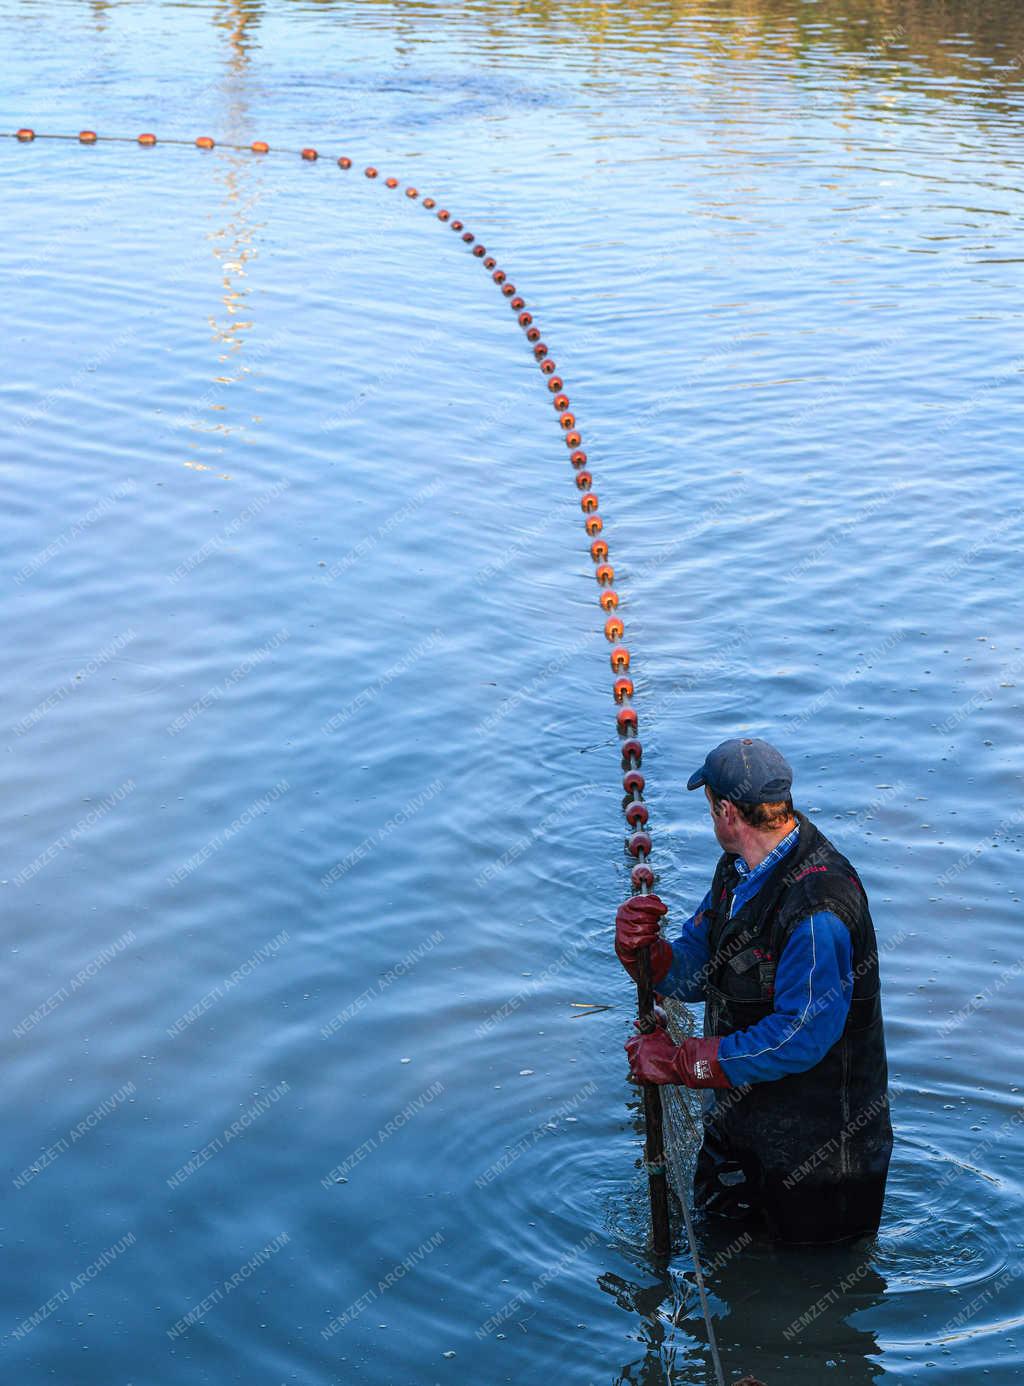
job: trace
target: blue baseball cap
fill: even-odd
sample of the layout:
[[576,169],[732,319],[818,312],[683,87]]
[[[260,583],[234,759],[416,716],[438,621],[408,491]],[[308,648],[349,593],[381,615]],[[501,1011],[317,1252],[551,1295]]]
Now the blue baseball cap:
[[733,738],[722,743],[708,753],[701,768],[688,778],[687,787],[691,791],[706,784],[717,796],[736,802],[751,803],[775,802],[786,799],[790,794],[793,776],[791,767],[779,751],[768,743],[758,738]]

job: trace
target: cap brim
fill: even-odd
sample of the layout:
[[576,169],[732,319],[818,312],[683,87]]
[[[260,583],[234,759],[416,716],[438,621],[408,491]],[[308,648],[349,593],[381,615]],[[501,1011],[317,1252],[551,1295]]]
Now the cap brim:
[[707,783],[703,767],[690,776],[687,783],[687,790],[693,790],[706,784]]

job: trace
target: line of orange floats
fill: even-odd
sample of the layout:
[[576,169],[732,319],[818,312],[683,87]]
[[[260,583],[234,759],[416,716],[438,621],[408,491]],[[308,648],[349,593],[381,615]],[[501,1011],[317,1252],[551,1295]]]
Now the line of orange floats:
[[[603,631],[611,646],[610,667],[617,676],[612,689],[615,702],[620,705],[616,717],[617,730],[624,739],[621,748],[625,796],[623,810],[630,831],[625,848],[636,861],[631,871],[632,884],[638,892],[651,889],[655,877],[648,861],[653,846],[647,828],[649,813],[643,798],[645,779],[640,770],[643,752],[638,736],[638,715],[629,702],[635,691],[628,673],[632,656],[623,643],[624,624],[617,612],[620,598],[614,588],[615,571],[609,559],[609,545],[601,535],[604,527],[581,435],[564,384],[531,312],[496,260],[458,218],[442,207],[436,210],[437,219],[456,232],[489,272],[514,312],[546,380],[570,456],[580,499],[599,591],[599,605],[607,617]],[[94,144],[100,141],[132,142],[130,137],[99,136],[94,130],[81,130],[77,137],[80,144]],[[417,187],[407,186],[402,190],[409,200],[419,200],[425,209],[432,211],[438,206],[433,197],[421,197]],[[221,147],[246,150],[259,155],[271,153],[269,143],[254,140],[250,145],[226,144]],[[135,137],[134,142],[147,148],[158,144],[157,135],[146,132]],[[193,143],[198,149],[213,150],[217,144],[210,136],[199,136]],[[31,128],[20,128],[14,134],[20,142],[30,142],[38,137]],[[306,147],[298,152],[303,160],[315,161],[320,157],[316,148]],[[336,162],[343,171],[353,168],[352,159],[342,155]],[[376,180],[380,171],[371,165],[363,169],[367,179]],[[399,189],[399,179],[389,176],[382,181],[390,189]],[[175,139],[164,143],[183,144],[190,142]],[[43,135],[38,138],[75,138]]]

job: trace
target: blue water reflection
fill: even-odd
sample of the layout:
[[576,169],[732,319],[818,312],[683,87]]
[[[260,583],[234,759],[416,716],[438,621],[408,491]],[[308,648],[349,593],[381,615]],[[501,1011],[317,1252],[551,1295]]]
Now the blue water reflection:
[[720,1342],[729,1371],[777,1383],[1015,1381],[1020,1377],[1022,1103],[1013,1068],[1023,966],[1019,939],[1021,583],[1019,119],[1024,22],[1012,6],[757,3],[604,9],[349,3],[43,6],[4,0],[6,126],[321,146],[319,162],[192,147],[3,142],[7,350],[0,407],[7,489],[0,556],[8,596],[3,885],[8,923],[4,1347],[18,1383],[453,1381],[706,1383],[711,1370],[685,1248],[663,1274],[647,1257],[638,1118],[622,1055],[631,992],[611,953],[611,917],[627,886],[607,658],[576,498],[546,393],[504,301],[449,229],[357,171],[369,161],[447,202],[500,258],[537,312],[586,432],[633,650],[662,892],[680,918],[707,887],[715,844],[684,779],[709,746],[742,727],[780,742],[797,771],[797,801],[854,858],[870,890],[882,951],[897,1150],[878,1243],[812,1258],[702,1230]]

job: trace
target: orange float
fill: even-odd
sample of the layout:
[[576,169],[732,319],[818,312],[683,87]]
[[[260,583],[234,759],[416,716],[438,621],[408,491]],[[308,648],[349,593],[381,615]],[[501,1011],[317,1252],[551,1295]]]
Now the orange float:
[[616,718],[617,726],[619,733],[627,737],[634,737],[638,728],[638,718],[635,710],[630,707],[625,707],[619,711]]
[[638,739],[629,739],[622,744],[621,751],[623,770],[635,769],[642,763],[643,753],[642,745]]

